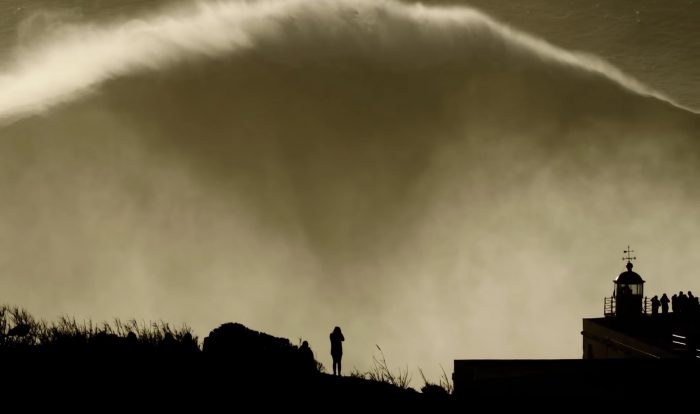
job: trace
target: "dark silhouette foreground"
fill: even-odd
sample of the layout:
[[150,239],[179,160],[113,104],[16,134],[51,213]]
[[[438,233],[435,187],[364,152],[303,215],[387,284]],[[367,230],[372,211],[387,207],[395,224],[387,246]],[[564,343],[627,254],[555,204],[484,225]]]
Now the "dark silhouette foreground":
[[[433,403],[432,397],[386,383],[353,377],[336,377],[322,373],[307,340],[296,346],[288,340],[252,330],[238,323],[226,323],[211,331],[200,348],[196,337],[186,329],[170,329],[167,324],[139,326],[127,324],[129,329],[94,328],[92,324],[76,324],[68,319],[55,324],[38,323],[15,308],[17,314],[11,317],[0,308],[0,384],[3,394],[17,399],[21,395],[58,405],[67,404],[70,409],[77,395],[82,403],[89,401],[98,404],[122,398],[138,398],[139,404],[154,404],[158,409],[194,406],[200,411],[202,406],[245,410],[276,407],[298,408],[330,399],[343,402],[344,407],[363,409],[370,403],[398,407],[412,407]],[[15,328],[17,319],[28,320],[27,328]]]

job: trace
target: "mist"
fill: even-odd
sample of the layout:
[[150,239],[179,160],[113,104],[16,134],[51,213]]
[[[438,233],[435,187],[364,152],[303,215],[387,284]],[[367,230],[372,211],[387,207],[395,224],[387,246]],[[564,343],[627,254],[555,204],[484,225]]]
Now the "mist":
[[319,360],[330,366],[328,334],[338,324],[346,335],[344,370],[368,368],[378,343],[392,366],[424,369],[432,377],[457,358],[580,358],[580,318],[600,315],[615,276],[624,269],[619,253],[629,244],[638,252],[636,267],[652,294],[692,289],[698,242],[697,115],[597,57],[560,49],[466,7],[433,7],[385,1],[297,2],[202,2],[123,21],[59,23],[33,41],[25,38],[15,60],[0,74],[0,195],[0,298],[47,318],[65,314],[102,320],[114,317],[163,320],[190,325],[201,338],[223,321],[237,321],[274,335],[308,339]]

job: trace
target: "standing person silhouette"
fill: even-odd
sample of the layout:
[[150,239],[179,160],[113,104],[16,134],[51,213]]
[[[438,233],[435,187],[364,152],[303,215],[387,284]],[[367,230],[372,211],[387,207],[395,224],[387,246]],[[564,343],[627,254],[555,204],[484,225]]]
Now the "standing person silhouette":
[[660,301],[661,306],[663,315],[668,313],[668,305],[670,301],[666,294],[664,293],[661,298]]
[[[342,342],[344,341],[344,337],[340,328],[341,327],[336,326],[333,331],[330,335],[331,349],[331,353],[333,361],[333,374],[340,376],[341,372],[342,346]],[[337,368],[337,375],[336,372],[336,366]]]
[[659,300],[657,295],[656,295],[651,299],[652,315],[657,315],[658,313],[659,308],[660,304],[660,300]]

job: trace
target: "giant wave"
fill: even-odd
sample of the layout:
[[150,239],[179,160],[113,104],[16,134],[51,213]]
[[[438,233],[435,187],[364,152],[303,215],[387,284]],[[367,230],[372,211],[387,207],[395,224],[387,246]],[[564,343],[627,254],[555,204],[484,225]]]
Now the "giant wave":
[[[141,314],[189,322],[201,333],[225,317],[286,336],[304,334],[322,347],[327,326],[340,325],[355,336],[355,347],[348,347],[350,364],[363,365],[377,342],[398,361],[415,361],[425,366],[459,357],[546,357],[579,355],[578,319],[582,312],[597,314],[599,297],[608,291],[610,265],[597,261],[632,240],[652,251],[690,251],[697,246],[698,117],[596,57],[562,50],[468,8],[409,5],[391,1],[292,1],[206,2],[129,21],[59,25],[24,49],[0,76],[0,183],[5,201],[1,207],[0,264],[11,277],[1,279],[0,290],[43,313],[66,308],[70,313]],[[674,274],[654,284],[669,291],[691,279],[676,260],[661,252],[655,263],[644,263],[650,274]]]

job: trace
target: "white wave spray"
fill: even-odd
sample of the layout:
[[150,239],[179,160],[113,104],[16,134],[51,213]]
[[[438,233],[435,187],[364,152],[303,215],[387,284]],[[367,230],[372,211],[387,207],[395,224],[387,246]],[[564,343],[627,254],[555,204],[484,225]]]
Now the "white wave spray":
[[301,64],[305,61],[324,61],[335,58],[361,58],[389,65],[439,65],[448,62],[469,62],[476,54],[494,50],[494,45],[525,56],[506,64],[523,64],[528,60],[539,59],[573,66],[580,70],[599,73],[636,92],[669,101],[667,97],[650,89],[598,58],[566,51],[501,24],[475,10],[461,7],[427,7],[388,0],[366,0],[354,1],[268,0],[253,2],[224,1],[200,3],[196,6],[170,13],[101,26],[86,24],[69,24],[55,27],[33,46],[23,48],[14,65],[0,75],[0,119],[15,119],[45,110],[59,103],[72,100],[97,87],[106,80],[139,71],[164,69],[185,60],[219,56],[250,51],[291,64]]

